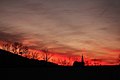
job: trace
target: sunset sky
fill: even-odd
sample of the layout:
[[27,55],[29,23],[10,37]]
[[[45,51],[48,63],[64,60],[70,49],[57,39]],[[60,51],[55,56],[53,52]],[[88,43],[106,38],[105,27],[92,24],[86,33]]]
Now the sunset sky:
[[94,59],[94,58],[103,60],[109,64],[113,64],[115,63],[117,58],[120,53],[120,0],[0,0],[0,40],[8,40],[14,42],[14,41],[18,41],[23,43],[31,48],[38,49],[40,49],[41,45],[48,48],[53,50],[55,52],[68,55],[79,55],[83,54],[88,58]]

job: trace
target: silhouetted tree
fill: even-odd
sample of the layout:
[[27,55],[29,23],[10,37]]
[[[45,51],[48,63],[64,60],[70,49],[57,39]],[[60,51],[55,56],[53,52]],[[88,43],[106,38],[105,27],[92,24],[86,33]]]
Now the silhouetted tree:
[[93,63],[94,61],[94,66],[97,66],[101,64],[99,62],[101,61],[98,59],[92,59]]
[[120,64],[120,54],[118,54],[118,57],[117,62],[119,66]]
[[62,65],[66,65],[66,66],[70,65],[70,62],[69,61],[65,59],[64,61],[63,59],[62,63],[61,61]]
[[72,57],[70,55],[68,58],[68,63],[66,64],[70,65],[71,63],[71,61]]
[[66,59],[62,61],[61,62],[62,65],[67,65],[67,60]]
[[55,62],[55,59],[51,59],[52,62]]
[[39,53],[37,52],[31,52],[31,58],[34,59],[38,59],[39,57]]
[[69,66],[70,65],[70,61],[66,59],[58,59],[58,63],[65,66]]
[[22,46],[19,51],[19,52],[21,55],[24,54],[28,53],[28,47],[26,46]]
[[18,54],[19,54],[22,46],[22,44],[17,42],[14,42],[12,45],[12,52]]
[[43,52],[43,61],[44,59],[47,63],[48,61],[53,55],[48,52],[50,51],[46,48],[44,48],[40,50]]
[[7,42],[4,42],[2,46],[2,48],[3,50],[10,51],[11,44]]
[[18,42],[13,42],[13,43],[9,41],[4,41],[2,47],[2,49],[16,54],[20,54],[20,55],[28,53],[28,47],[27,46],[23,46],[23,44]]
[[22,54],[20,55],[27,53],[28,51],[28,47],[27,46],[23,46],[23,44],[18,42],[14,42],[12,45],[12,52],[18,54]]
[[25,57],[31,59],[31,56],[29,52],[28,53],[23,55]]
[[86,66],[89,66],[89,61],[84,62],[86,63]]

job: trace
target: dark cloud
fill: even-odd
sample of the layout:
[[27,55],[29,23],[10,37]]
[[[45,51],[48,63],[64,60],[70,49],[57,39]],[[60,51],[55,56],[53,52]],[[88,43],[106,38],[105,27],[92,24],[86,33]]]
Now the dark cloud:
[[115,39],[117,40],[115,41],[120,41],[120,37],[119,37]]
[[0,23],[0,31],[7,31],[7,30],[11,31],[12,27],[11,29],[10,25],[2,23]]
[[89,44],[94,44],[96,43],[90,40],[85,40],[87,41],[81,41],[82,43]]
[[120,35],[120,27],[117,25],[111,25],[107,27],[100,28],[97,30],[101,30],[106,32],[110,34],[119,35]]
[[105,27],[102,27],[104,28],[100,28],[97,30],[101,30],[105,31],[109,28]]
[[[17,29],[16,30],[15,26],[10,25],[2,23],[0,23],[0,33],[1,37],[0,35],[0,40],[6,41],[10,41],[15,42],[16,41],[21,42],[23,38],[24,39],[26,37],[24,35],[26,34],[22,32],[21,33],[17,33]],[[14,32],[15,30],[16,32]]]
[[5,41],[3,40],[8,41],[16,42],[15,41],[21,42],[22,37],[23,38],[22,34],[12,34],[1,31],[0,32],[0,36],[1,34],[0,39],[1,40]]

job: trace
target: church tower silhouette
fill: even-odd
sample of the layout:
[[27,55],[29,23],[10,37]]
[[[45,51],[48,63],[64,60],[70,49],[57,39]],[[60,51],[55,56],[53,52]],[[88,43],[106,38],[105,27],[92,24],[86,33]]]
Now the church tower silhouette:
[[85,65],[83,54],[82,54],[81,58],[81,62],[75,61],[73,64],[74,67],[84,67]]
[[81,62],[81,66],[85,66],[85,64],[83,55],[82,53]]

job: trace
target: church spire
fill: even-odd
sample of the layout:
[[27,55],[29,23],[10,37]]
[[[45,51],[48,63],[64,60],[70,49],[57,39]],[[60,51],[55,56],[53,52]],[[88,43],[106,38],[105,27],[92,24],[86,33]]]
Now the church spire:
[[84,62],[84,58],[82,53],[81,63],[82,62]]

